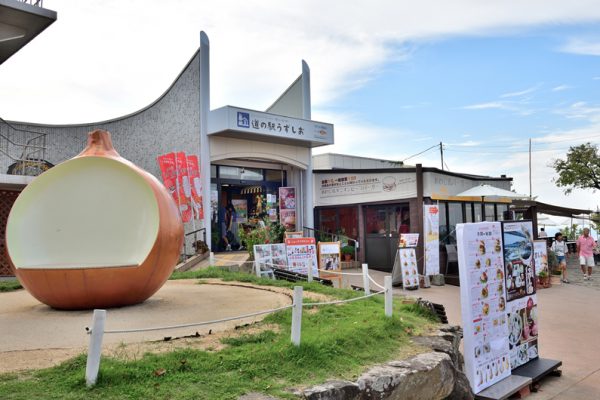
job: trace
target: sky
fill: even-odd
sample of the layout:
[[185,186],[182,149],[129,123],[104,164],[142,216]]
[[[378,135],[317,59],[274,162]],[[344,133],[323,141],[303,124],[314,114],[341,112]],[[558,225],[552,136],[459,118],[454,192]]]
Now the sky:
[[0,117],[8,120],[47,123],[71,123],[99,121],[128,114],[150,104],[166,90],[199,46],[199,31],[206,31],[211,43],[211,109],[229,104],[264,111],[301,72],[301,60],[306,60],[311,69],[313,119],[335,124],[335,145],[315,149],[314,153],[332,152],[379,158],[441,168],[439,145],[416,157],[410,156],[443,142],[445,169],[455,172],[514,177],[513,190],[529,195],[528,145],[532,139],[532,195],[542,202],[594,210],[600,207],[600,197],[591,190],[577,190],[567,196],[552,183],[556,175],[550,163],[565,156],[570,146],[587,142],[600,143],[600,0],[380,1],[180,1],[44,0],[44,7],[57,11],[59,20],[0,67]]

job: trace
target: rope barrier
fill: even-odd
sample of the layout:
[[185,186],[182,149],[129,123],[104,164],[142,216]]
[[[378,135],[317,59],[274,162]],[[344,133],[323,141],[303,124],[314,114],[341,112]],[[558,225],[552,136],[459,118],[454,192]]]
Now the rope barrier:
[[373,284],[381,289],[384,289],[385,292],[385,287],[379,284],[369,275],[367,275],[369,279]]
[[368,295],[358,297],[350,299],[340,300],[331,301],[327,302],[307,303],[303,303],[303,306],[308,307],[314,306],[331,305],[351,302],[375,296],[386,292],[386,290],[382,290],[384,291],[375,292]]
[[[162,330],[166,330],[196,326],[200,326],[213,324],[251,317],[275,312],[291,308],[293,307],[293,305],[289,305],[273,309],[266,310],[234,317],[225,318],[217,320],[206,321],[202,322],[158,327],[143,328],[133,329],[111,330],[105,330],[104,333],[108,333],[112,334],[119,333],[129,333],[142,332]],[[88,328],[86,328],[88,334],[91,334],[92,330]]]
[[352,273],[344,272],[333,270],[328,270],[318,269],[318,271],[327,273],[344,275],[353,276],[361,276],[364,274],[360,273]]

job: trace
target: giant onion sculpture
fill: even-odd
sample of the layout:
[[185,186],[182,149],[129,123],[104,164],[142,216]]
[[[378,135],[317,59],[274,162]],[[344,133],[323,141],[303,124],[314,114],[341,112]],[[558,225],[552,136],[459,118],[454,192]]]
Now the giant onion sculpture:
[[175,203],[163,185],[153,176],[120,156],[113,147],[109,132],[99,130],[89,133],[87,148],[77,156],[56,166],[40,175],[24,189],[12,207],[6,229],[6,245],[12,268],[23,286],[38,300],[56,309],[81,309],[115,307],[139,303],[153,295],[167,280],[178,260],[183,238],[183,226]]

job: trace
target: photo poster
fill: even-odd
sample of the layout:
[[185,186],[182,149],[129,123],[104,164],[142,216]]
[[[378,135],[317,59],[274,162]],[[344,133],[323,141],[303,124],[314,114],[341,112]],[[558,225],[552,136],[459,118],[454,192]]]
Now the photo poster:
[[339,285],[341,288],[342,275],[338,273],[328,273],[324,271],[330,271],[341,272],[341,242],[318,242],[318,257],[320,273],[321,278],[338,280]]
[[540,272],[545,271],[549,274],[548,261],[547,248],[547,244],[546,240],[535,240],[533,244],[534,244],[534,252],[535,272],[539,277]]
[[424,267],[424,275],[436,275],[440,273],[439,246],[439,205],[424,205],[423,215],[424,217],[424,254],[425,258]]
[[248,203],[246,199],[233,199],[232,204],[235,209],[236,213],[236,222],[239,223],[246,223],[248,220]]
[[263,244],[259,245],[254,245],[253,250],[254,248],[254,258],[257,265],[261,271],[270,270],[273,266],[273,261],[272,246],[269,244]]
[[511,301],[507,307],[507,315],[509,334],[510,361],[511,369],[514,369],[534,359],[538,358],[539,354],[538,339],[538,306],[536,294]]
[[502,232],[504,248],[504,263],[506,284],[507,300],[509,302],[535,293],[536,289],[535,260],[534,262],[533,226],[531,221],[510,221],[502,223]]
[[277,213],[277,209],[275,208],[271,208],[267,210],[268,217],[270,222],[276,222],[278,218]]
[[419,278],[415,248],[399,248],[397,260],[398,259],[400,263],[400,269],[402,276],[402,285],[404,289],[419,289]]
[[280,187],[279,192],[280,223],[284,226],[286,231],[296,231],[296,191],[295,187]]
[[315,238],[287,238],[285,241],[287,257],[287,262],[288,270],[307,275],[309,267],[312,267],[313,276],[317,277],[319,276],[316,244]]
[[419,237],[419,233],[402,233],[401,232],[399,242],[399,246],[397,246],[401,248],[410,247],[417,247]]
[[193,209],[194,207],[194,218],[201,221],[204,217],[204,213],[202,201],[202,186],[201,179],[198,156],[194,155],[188,155],[187,158],[188,173],[191,186]]
[[287,252],[285,243],[278,243],[276,244],[271,244],[271,254],[273,267],[281,269],[287,269]]
[[461,305],[464,346],[465,371],[474,393],[476,394],[511,375],[509,343],[509,330],[506,311],[507,304],[504,283],[504,272],[501,222],[482,222],[478,223],[457,224],[457,246],[459,266]]

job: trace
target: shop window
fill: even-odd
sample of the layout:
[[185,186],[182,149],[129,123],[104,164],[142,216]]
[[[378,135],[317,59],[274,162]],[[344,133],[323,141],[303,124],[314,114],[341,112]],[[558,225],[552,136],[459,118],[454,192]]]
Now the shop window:
[[319,212],[319,230],[326,233],[333,234],[337,231],[337,209],[320,209]]
[[228,179],[250,181],[263,181],[263,174],[261,169],[246,168],[242,167],[220,166],[219,169],[219,177],[222,179]]
[[473,222],[473,204],[471,203],[465,203],[465,222],[469,223]]
[[450,243],[456,243],[456,232],[455,234],[456,225],[464,222],[462,204],[460,203],[448,203],[448,224],[449,234]]
[[342,207],[338,209],[339,214],[339,229],[341,234],[349,237],[354,239],[358,237],[358,212],[357,207]]
[[439,228],[440,244],[448,244],[448,232],[449,234],[447,223],[447,203],[441,201],[438,206],[439,208]]
[[384,208],[366,207],[366,233],[371,234],[385,234],[387,231],[386,220],[387,210]]
[[485,221],[494,221],[496,220],[495,215],[495,205],[493,204],[485,204]]
[[269,182],[274,182],[280,184],[284,184],[286,179],[286,171],[282,170],[265,170],[265,180]]
[[323,240],[331,240],[332,236],[326,235],[340,235],[339,240],[346,242],[344,236],[355,240],[358,236],[358,211],[356,207],[339,207],[341,208],[327,209],[322,209],[318,210],[317,216],[319,223],[319,230],[323,232],[324,236]]
[[215,165],[211,165],[211,178],[217,178],[217,166]]
[[482,204],[480,203],[474,203],[473,207],[474,213],[474,222],[481,222],[483,221]]
[[496,205],[497,211],[497,220],[499,221],[503,221],[505,218],[505,213],[507,213],[509,209],[509,205],[507,204],[498,204]]

